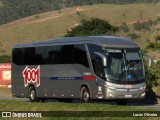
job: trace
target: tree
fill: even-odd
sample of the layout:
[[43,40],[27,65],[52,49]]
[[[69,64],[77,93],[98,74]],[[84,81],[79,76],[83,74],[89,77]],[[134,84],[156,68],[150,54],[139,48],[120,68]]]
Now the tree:
[[11,56],[7,55],[3,55],[1,56],[0,57],[0,63],[10,63],[11,61]]
[[154,85],[156,88],[158,86],[158,82],[160,79],[160,74],[159,76],[160,68],[160,63],[153,63],[152,67],[150,68],[148,68],[146,64],[145,68],[146,66],[146,80],[147,88],[146,86],[147,90],[147,91],[151,91]]
[[116,26],[114,26],[108,23],[109,22],[98,18],[93,18],[88,20],[83,19],[81,20],[81,24],[75,27],[71,28],[71,30],[67,30],[67,35],[66,33],[65,37],[82,36],[92,36],[101,35],[105,35],[112,32],[115,33],[119,28]]
[[126,23],[124,22],[120,27],[122,31],[123,29],[123,32],[129,32],[129,29]]
[[160,35],[157,35],[156,37],[156,41],[160,41]]

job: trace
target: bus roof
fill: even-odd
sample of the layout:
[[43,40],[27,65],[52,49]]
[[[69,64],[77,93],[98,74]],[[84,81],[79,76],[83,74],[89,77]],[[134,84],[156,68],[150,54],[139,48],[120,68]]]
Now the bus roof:
[[30,44],[23,44],[15,45],[14,48],[32,47],[44,46],[55,45],[61,45],[78,44],[86,43],[91,44],[95,44],[97,45],[106,47],[111,48],[136,48],[140,47],[134,42],[126,38],[110,36],[88,36],[86,37],[73,37],[59,38],[54,40],[50,40],[41,42],[38,42]]

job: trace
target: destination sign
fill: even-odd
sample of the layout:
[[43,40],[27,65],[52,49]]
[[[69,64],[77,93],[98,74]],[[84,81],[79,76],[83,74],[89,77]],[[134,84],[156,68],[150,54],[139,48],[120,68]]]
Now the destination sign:
[[107,52],[114,53],[121,53],[122,51],[122,50],[110,49],[106,49]]

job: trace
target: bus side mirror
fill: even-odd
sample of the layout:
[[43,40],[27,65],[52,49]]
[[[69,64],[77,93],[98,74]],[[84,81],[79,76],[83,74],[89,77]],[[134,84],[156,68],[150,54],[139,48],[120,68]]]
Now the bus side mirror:
[[152,59],[148,54],[144,53],[143,52],[143,56],[147,58],[148,62],[148,67],[150,68],[152,65]]
[[105,68],[107,66],[107,62],[106,57],[103,53],[98,52],[94,52],[94,53],[102,58],[102,63]]

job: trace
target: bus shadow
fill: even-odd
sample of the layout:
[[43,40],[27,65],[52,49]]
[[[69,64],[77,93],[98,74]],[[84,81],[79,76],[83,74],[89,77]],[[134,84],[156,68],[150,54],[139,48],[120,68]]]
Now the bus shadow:
[[154,104],[158,104],[158,100],[160,97],[160,96],[158,96],[153,90],[149,92],[146,92],[146,98],[144,100],[145,103]]
[[[135,106],[139,105],[137,106],[151,105],[155,105],[159,103],[158,100],[160,101],[160,95],[156,95],[154,91],[149,91],[151,92],[146,92],[146,96],[145,99],[141,99],[137,100],[138,99],[132,100],[128,100],[127,105],[130,106]],[[113,105],[117,105],[116,100],[94,100],[90,103],[104,104]],[[44,103],[45,102],[59,102],[58,99],[45,99]],[[70,103],[84,103],[79,99],[72,99],[74,100]]]
[[[117,103],[115,101],[107,100],[94,100],[89,103],[105,104],[114,105]],[[44,103],[45,102],[59,102],[58,99],[45,99]],[[83,103],[83,101],[79,99],[73,99],[73,101],[69,103]],[[65,102],[63,103],[67,103],[69,102]]]
[[152,105],[150,104],[154,105],[158,104],[158,99],[159,101],[160,97],[159,95],[155,95],[157,94],[152,90],[153,91],[146,92],[146,96],[145,99],[137,100],[132,100],[128,101],[131,103],[138,104],[145,104]]

